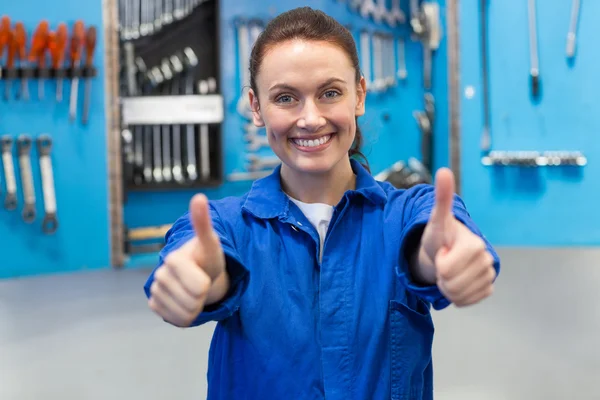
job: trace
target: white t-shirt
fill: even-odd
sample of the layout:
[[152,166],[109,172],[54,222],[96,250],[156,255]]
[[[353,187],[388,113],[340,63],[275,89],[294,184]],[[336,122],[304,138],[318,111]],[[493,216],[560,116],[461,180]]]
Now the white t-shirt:
[[298,206],[309,221],[314,226],[318,233],[320,238],[319,257],[320,261],[322,257],[322,251],[326,234],[334,211],[334,207],[330,205],[321,203],[305,203],[290,197],[290,200],[294,202]]

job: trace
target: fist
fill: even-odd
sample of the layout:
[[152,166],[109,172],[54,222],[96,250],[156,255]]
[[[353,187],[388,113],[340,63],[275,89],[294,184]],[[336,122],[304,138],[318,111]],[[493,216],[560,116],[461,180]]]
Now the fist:
[[225,273],[225,259],[218,235],[214,231],[208,209],[208,199],[203,195],[197,195],[190,201],[190,218],[196,235],[178,249],[165,256],[164,264],[155,271],[154,280],[150,288],[149,306],[152,310],[166,321],[176,326],[183,327],[189,326],[203,309],[205,304],[211,302],[210,293],[213,282]]
[[435,270],[437,285],[446,298],[457,306],[462,307],[475,304],[488,297],[493,293],[496,272],[493,265],[494,258],[486,248],[485,242],[454,217],[452,210],[453,198],[455,190],[454,177],[449,169],[443,168],[436,174],[435,191],[435,203],[428,223],[423,233],[419,258],[433,263]]

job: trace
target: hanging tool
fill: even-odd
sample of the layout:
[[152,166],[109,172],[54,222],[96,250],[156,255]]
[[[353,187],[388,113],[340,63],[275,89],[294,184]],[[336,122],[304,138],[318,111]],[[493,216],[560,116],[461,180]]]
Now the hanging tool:
[[48,48],[49,34],[50,34],[48,21],[43,20],[38,25],[32,36],[32,43],[28,58],[30,63],[36,63],[39,71],[38,90],[38,99],[43,99],[44,95],[44,78],[47,78],[48,71],[46,68],[46,51]]
[[405,56],[405,42],[404,38],[400,37],[398,38],[397,47],[398,66],[397,75],[398,79],[402,80],[406,80],[407,76],[407,72]]
[[[209,126],[206,124],[200,124],[200,144],[199,142],[200,149],[200,168],[201,176],[203,180],[208,180],[210,177],[210,160],[209,156],[210,152],[209,145]],[[201,80],[198,87],[198,91],[201,95],[205,95],[209,93],[209,86],[208,81]]]
[[11,211],[17,209],[17,183],[14,170],[13,151],[13,140],[10,136],[6,135],[0,139],[2,156],[2,161],[7,192],[4,203],[5,209]]
[[66,23],[60,23],[57,28],[56,32],[50,32],[48,39],[48,46],[51,56],[51,63],[54,70],[57,82],[56,93],[56,101],[61,102],[63,93],[63,81],[65,76],[65,72],[63,68],[63,64],[65,56],[66,45],[68,38],[68,33]]
[[78,73],[81,62],[81,54],[85,39],[85,31],[83,22],[79,20],[75,22],[72,33],[70,45],[70,49],[71,65],[73,73],[70,96],[69,115],[71,122],[75,121],[77,112],[78,85],[79,81]]
[[[163,168],[162,175],[165,182],[170,182],[172,178],[172,170],[171,147],[171,127],[167,123],[161,126],[162,136],[162,149],[163,162],[162,164]],[[169,60],[166,58],[162,60],[160,68],[163,78],[161,95],[171,95],[173,74]]]
[[539,96],[540,84],[539,57],[538,56],[537,30],[536,23],[536,4],[535,0],[528,0],[529,22],[530,48],[530,55],[531,63],[530,70],[531,92],[533,97],[536,98]]
[[570,23],[569,31],[567,35],[566,55],[569,60],[574,57],[576,48],[576,35],[580,12],[580,0],[572,0],[572,7]]
[[[19,67],[24,68],[27,66],[26,48],[27,37],[25,28],[23,22],[17,22],[15,25],[15,33],[14,39],[16,43],[15,44],[17,47],[17,56]],[[29,94],[27,82],[27,77],[24,72],[21,77],[21,86],[18,98],[25,100],[29,100]]]
[[51,158],[52,140],[50,136],[46,134],[42,134],[37,139],[39,159],[39,164],[42,180],[42,188],[45,214],[42,223],[42,231],[47,234],[55,233],[58,227],[57,212],[57,206],[55,192],[53,169]]
[[[196,146],[195,133],[195,127],[191,124],[186,124],[185,128],[186,144],[186,170],[189,181],[196,181],[198,177],[196,157],[195,150]],[[194,94],[194,69],[198,63],[198,60],[194,52],[191,48],[188,47],[184,49],[184,62],[186,73],[184,92],[185,94],[190,95]]]
[[480,51],[481,61],[482,83],[483,118],[483,129],[481,135],[480,147],[483,152],[488,152],[491,147],[490,117],[489,98],[488,50],[488,34],[487,11],[487,2],[490,0],[480,0],[480,8],[479,12],[480,20]]
[[[184,182],[181,153],[182,151],[181,144],[181,126],[177,124],[172,126],[173,150],[173,166],[172,173],[173,179],[178,183]],[[180,54],[178,54],[170,57],[171,66],[174,72],[177,76],[177,78],[173,80],[172,87],[172,95],[181,95],[181,74],[183,70],[183,66]]]
[[[0,20],[0,59],[3,57],[4,49],[7,48],[7,54],[10,54],[10,48],[12,39],[11,24],[9,16],[3,16]],[[6,68],[10,67],[9,66],[7,61]],[[8,81],[4,84],[8,86]],[[7,94],[6,97],[10,97]]]
[[[94,26],[90,26],[87,31],[85,41],[86,55],[85,66],[87,70],[90,75],[93,67],[93,58],[96,45],[97,36],[96,27]],[[84,107],[83,111],[82,120],[83,124],[87,124],[89,118],[89,114],[91,99],[92,80],[91,76],[87,76],[85,80],[84,99]]]
[[24,207],[22,213],[22,218],[26,223],[30,223],[34,221],[36,216],[36,199],[33,178],[31,160],[31,150],[32,140],[30,136],[23,134],[17,138],[17,143],[18,155],[24,202]]
[[8,49],[7,53],[6,70],[5,89],[4,98],[6,101],[10,101],[10,97],[12,81],[16,77],[15,62],[15,58],[17,54],[18,50],[18,44],[15,38],[15,33],[11,28],[7,32],[7,43]]

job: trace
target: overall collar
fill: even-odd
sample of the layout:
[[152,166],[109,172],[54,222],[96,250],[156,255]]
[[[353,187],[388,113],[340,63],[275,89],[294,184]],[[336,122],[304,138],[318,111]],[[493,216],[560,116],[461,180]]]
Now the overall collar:
[[[287,195],[283,192],[281,185],[280,176],[281,165],[279,165],[271,174],[254,182],[242,207],[242,209],[262,219],[277,218],[286,218],[289,211],[290,200]],[[352,159],[350,160],[353,171],[356,176],[356,189],[347,191],[344,196],[351,198],[355,196],[361,196],[374,204],[384,204],[387,199],[386,193],[372,176],[358,161]]]

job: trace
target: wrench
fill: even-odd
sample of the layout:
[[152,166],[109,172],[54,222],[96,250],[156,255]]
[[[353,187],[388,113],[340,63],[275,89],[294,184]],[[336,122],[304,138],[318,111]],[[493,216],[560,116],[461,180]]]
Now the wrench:
[[1,141],[2,149],[2,158],[7,192],[6,194],[4,206],[6,210],[15,210],[17,207],[17,199],[16,195],[17,191],[17,186],[14,169],[12,151],[13,139],[7,135],[2,137]]
[[247,95],[245,95],[243,89],[250,85],[249,64],[250,51],[249,36],[249,31],[248,26],[245,21],[237,21],[238,51],[238,58],[240,79],[242,88],[242,94],[237,103],[237,112],[242,116],[248,120],[252,120],[252,111],[249,103],[249,99]]
[[150,1],[154,1],[153,9],[153,20],[154,32],[157,32],[161,30],[163,23],[162,14],[163,16],[163,1],[161,0],[148,0]]
[[[210,178],[209,139],[209,128],[207,124],[200,124],[200,168],[202,179],[206,180]],[[209,90],[209,86],[207,81],[201,80],[199,83],[199,93],[203,95],[208,94]]]
[[372,76],[371,71],[371,56],[370,52],[371,40],[371,36],[369,32],[363,29],[360,34],[361,61],[362,65],[363,74],[366,82],[367,92],[373,89],[372,87],[373,83],[371,80]]
[[[187,160],[186,170],[189,180],[196,181],[198,176],[197,171],[195,151],[196,144],[195,143],[195,127],[191,124],[187,124],[185,127],[186,141],[186,162]],[[198,61],[195,54],[190,47],[184,49],[184,64],[186,67],[186,79],[184,93],[188,95],[194,94],[194,86],[193,81],[194,77],[193,72],[193,68],[197,65]]]
[[[173,178],[176,182],[181,183],[184,181],[181,157],[181,129],[180,125],[172,125],[173,151],[173,168],[172,172]],[[172,95],[179,95],[181,87],[180,75],[184,69],[179,55],[174,55],[170,57],[171,66],[175,74],[179,77],[173,81],[172,88]]]
[[377,93],[385,88],[385,80],[383,76],[384,74],[382,42],[382,37],[380,33],[375,33],[372,38],[373,42],[373,53],[374,83],[374,89]]
[[53,169],[52,165],[51,156],[52,140],[49,135],[43,134],[37,138],[39,158],[39,163],[42,180],[42,187],[45,213],[42,224],[42,231],[47,234],[55,233],[58,227],[57,212],[57,206],[55,192]]
[[488,56],[487,46],[488,48],[487,7],[487,0],[480,0],[480,38],[481,48],[480,53],[481,57],[482,79],[482,90],[483,112],[483,128],[481,136],[480,145],[482,151],[486,152],[490,150],[491,146],[490,118],[489,101]]
[[164,5],[162,19],[163,25],[167,25],[173,22],[173,14],[174,0],[165,0]]
[[539,95],[540,78],[537,39],[536,14],[536,7],[535,0],[528,0],[529,22],[530,48],[530,57],[531,61],[530,72],[530,76],[532,96],[535,98]]
[[268,137],[264,135],[258,135],[258,128],[253,123],[249,123],[244,126],[244,130],[248,133],[244,136],[246,141],[250,142],[246,148],[249,151],[256,151],[263,147],[269,147]]
[[[162,141],[163,163],[163,170],[162,174],[165,181],[170,182],[172,178],[171,148],[171,134],[169,125],[162,125]],[[168,95],[172,90],[169,84],[173,78],[173,74],[171,70],[170,64],[168,59],[163,59],[161,66],[161,71],[164,78],[163,85],[163,94]]]
[[[161,152],[161,129],[160,125],[154,125],[152,128],[152,148],[153,162],[152,177],[155,183],[159,183],[163,181],[162,167]],[[160,85],[164,82],[164,78],[160,71],[159,67],[155,66],[150,70],[151,78],[150,78],[154,85]]]
[[[404,38],[400,37],[398,39],[397,51],[398,63],[397,77],[401,80],[407,80],[407,73],[405,57],[405,43]],[[483,0],[486,1],[488,0]]]
[[400,0],[392,0],[392,5],[391,10],[388,14],[388,24],[394,27],[398,24],[402,24],[406,22],[406,16],[401,8]]
[[569,31],[567,35],[567,41],[566,52],[567,58],[573,58],[575,54],[576,44],[576,35],[580,12],[580,0],[572,0],[572,6],[571,17]]
[[386,7],[386,0],[376,0],[376,10],[374,14],[373,15],[374,21],[378,23],[382,21],[382,20],[387,22],[389,17],[389,14]]
[[363,0],[360,7],[360,12],[361,16],[365,19],[369,17],[369,15],[373,16],[374,19],[376,19],[378,14],[378,7],[374,1],[375,0]]
[[267,168],[274,168],[280,164],[281,160],[276,156],[270,157],[262,157],[252,154],[248,154],[247,158],[249,162],[248,169],[249,171],[254,172]]
[[385,52],[387,61],[386,63],[387,67],[386,76],[386,85],[389,87],[395,86],[396,82],[395,73],[394,45],[394,40],[393,36],[389,34],[385,36],[386,49]]
[[32,171],[31,160],[30,154],[32,145],[32,140],[28,135],[22,134],[17,139],[17,145],[22,187],[25,203],[22,214],[22,218],[26,223],[30,223],[34,221],[36,215],[35,202],[36,202]]

